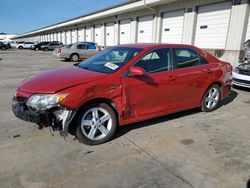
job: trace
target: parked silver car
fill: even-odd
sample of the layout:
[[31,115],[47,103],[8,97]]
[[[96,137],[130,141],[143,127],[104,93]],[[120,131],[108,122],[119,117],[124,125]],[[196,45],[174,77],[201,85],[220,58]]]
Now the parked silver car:
[[51,42],[47,44],[40,47],[42,51],[43,50],[46,51],[53,50],[57,48],[63,47],[64,46],[63,43],[56,41],[52,41],[54,42]]
[[76,43],[70,44],[62,48],[58,48],[54,50],[53,55],[59,58],[66,59],[64,60],[69,60],[75,62],[79,61],[81,59],[85,59],[90,57],[98,53],[98,47],[95,43],[89,42],[78,42]]

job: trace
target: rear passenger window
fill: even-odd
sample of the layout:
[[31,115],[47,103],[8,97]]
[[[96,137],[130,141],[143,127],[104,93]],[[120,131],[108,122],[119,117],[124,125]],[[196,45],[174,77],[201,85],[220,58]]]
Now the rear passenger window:
[[172,70],[172,59],[171,50],[168,48],[160,48],[162,49],[157,49],[153,51],[150,52],[137,62],[134,66],[138,66],[142,68],[147,72],[145,73],[152,73],[164,71]]
[[78,46],[77,44],[77,49],[86,49],[86,44],[79,44]]
[[87,44],[87,49],[89,49],[96,50],[96,46],[92,44]]
[[191,49],[173,49],[173,53],[175,62],[175,65],[177,69],[186,68],[200,65],[200,57],[196,52]]

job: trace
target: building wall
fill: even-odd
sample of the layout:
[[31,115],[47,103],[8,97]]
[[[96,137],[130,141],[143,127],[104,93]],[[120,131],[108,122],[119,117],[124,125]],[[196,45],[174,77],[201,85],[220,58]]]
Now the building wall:
[[[84,39],[93,41],[98,40],[98,45],[103,46],[120,44],[120,40],[123,43],[134,43],[139,41],[143,41],[143,37],[147,37],[147,42],[164,42],[190,44],[195,44],[203,48],[216,55],[222,55],[221,59],[229,61],[233,64],[236,64],[241,52],[243,43],[250,35],[250,30],[249,7],[246,0],[242,0],[242,5],[231,6],[232,1],[227,0],[181,0],[166,4],[166,0],[162,0],[154,6],[145,6],[139,10],[128,10],[124,13],[107,17],[103,17],[85,22],[83,21],[77,24],[61,27],[34,35],[34,36],[20,38],[17,40],[34,41],[50,41],[55,40],[54,33],[60,33],[66,36],[60,36],[60,41],[64,43],[73,42]],[[65,31],[78,31],[73,41],[72,34],[66,35]],[[96,39],[95,27],[100,27],[98,34],[102,38]],[[126,29],[120,25],[125,20],[127,20],[128,28]],[[202,25],[209,17],[215,17]],[[112,29],[109,23],[113,23]],[[130,31],[129,36],[126,32]],[[74,22],[72,19],[69,23]],[[108,41],[112,38],[112,42]],[[219,40],[220,44],[216,44]],[[210,40],[210,45],[208,44]]]

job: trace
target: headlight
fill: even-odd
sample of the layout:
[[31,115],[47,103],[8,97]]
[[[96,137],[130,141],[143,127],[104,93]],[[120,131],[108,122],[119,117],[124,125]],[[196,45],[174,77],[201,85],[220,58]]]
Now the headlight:
[[235,73],[239,74],[240,72],[238,67],[237,66],[234,70]]
[[42,110],[46,110],[56,106],[65,99],[68,95],[66,94],[37,94],[33,95],[28,99],[26,104],[30,107],[37,111]]

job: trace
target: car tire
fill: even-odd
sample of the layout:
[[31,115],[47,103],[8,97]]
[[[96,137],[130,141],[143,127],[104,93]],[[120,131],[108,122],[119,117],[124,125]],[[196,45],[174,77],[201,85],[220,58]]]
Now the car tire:
[[44,48],[44,51],[48,51],[49,49],[48,48]]
[[105,103],[95,103],[90,105],[89,105],[82,109],[79,113],[77,117],[76,124],[77,122],[76,133],[76,137],[80,143],[83,143],[89,145],[95,145],[104,143],[110,140],[111,138],[114,134],[116,130],[117,126],[117,117],[115,112],[111,106]]
[[71,54],[70,59],[70,61],[75,62],[79,61],[79,55],[77,54]]
[[40,49],[37,47],[36,46],[35,51],[38,51]]
[[220,87],[216,84],[214,84],[208,88],[202,99],[202,111],[206,112],[210,112],[215,110],[219,107],[221,100],[221,92]]
[[6,50],[6,47],[4,46],[3,45],[1,49],[3,50]]
[[19,46],[18,49],[23,49],[23,47],[21,46]]

